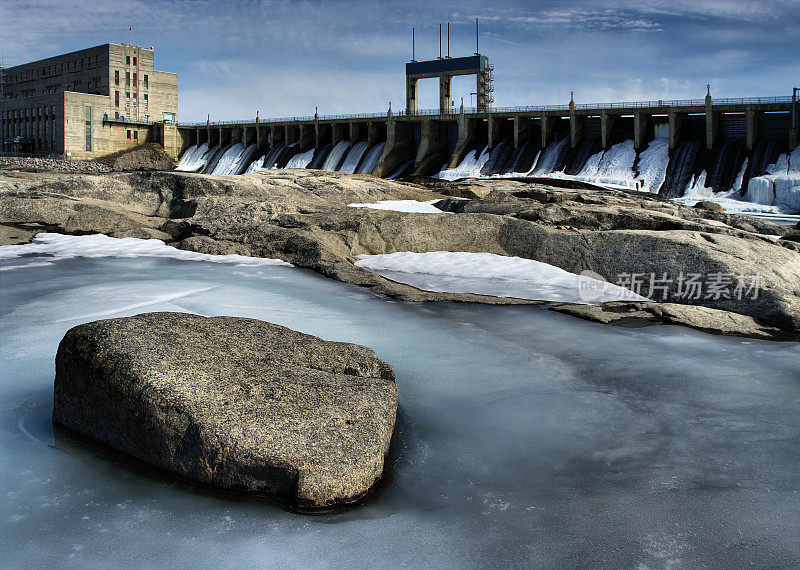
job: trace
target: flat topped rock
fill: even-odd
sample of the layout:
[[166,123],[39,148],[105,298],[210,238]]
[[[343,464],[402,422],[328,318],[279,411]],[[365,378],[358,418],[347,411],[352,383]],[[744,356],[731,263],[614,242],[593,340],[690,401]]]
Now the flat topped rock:
[[56,358],[53,422],[178,475],[220,488],[276,496],[304,509],[326,508],[351,503],[364,495],[381,476],[396,419],[397,395],[393,370],[366,347],[327,341],[266,322],[236,317],[207,317],[178,313],[152,313],[94,322],[72,328],[61,341]]

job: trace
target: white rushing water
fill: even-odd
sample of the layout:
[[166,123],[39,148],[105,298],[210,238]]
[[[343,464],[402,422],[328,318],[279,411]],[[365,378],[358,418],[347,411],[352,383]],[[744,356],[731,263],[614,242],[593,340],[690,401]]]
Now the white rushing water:
[[222,155],[211,173],[209,174],[222,175],[230,174],[235,166],[237,161],[244,149],[244,145],[240,143],[235,143],[228,148]]
[[335,171],[337,167],[341,164],[342,160],[350,145],[350,141],[341,141],[335,145],[330,152],[323,163],[322,170],[331,171]]
[[315,149],[313,148],[303,153],[299,153],[292,157],[288,162],[286,168],[306,168],[313,158]]
[[664,138],[656,138],[648,144],[648,147],[640,153],[637,167],[638,171],[637,179],[643,180],[643,185],[641,189],[653,193],[658,193],[665,180],[669,161],[669,146],[668,139]]
[[368,149],[368,143],[364,141],[360,141],[353,144],[338,171],[346,173],[355,173],[356,169],[361,161],[361,160]]
[[[53,257],[55,249],[43,249],[3,261],[0,294],[0,531],[3,567],[158,567],[177,564],[189,567],[433,567],[620,568],[798,566],[798,473],[800,345],[704,334],[680,327],[622,328],[591,323],[531,306],[488,306],[460,303],[404,303],[297,268],[212,263],[161,257]],[[300,516],[269,502],[231,500],[119,462],[51,429],[55,350],[66,331],[78,323],[150,311],[174,311],[258,318],[331,340],[367,345],[395,369],[398,389],[398,452],[383,491],[361,506],[336,515]]]
[[372,146],[367,153],[357,171],[360,174],[372,174],[385,147],[386,142],[381,142]]
[[563,150],[570,141],[570,137],[565,137],[560,140],[555,141],[549,145],[540,153],[537,161],[530,174],[533,176],[540,176],[552,173],[557,161]]
[[475,177],[479,177],[481,170],[490,157],[488,146],[479,153],[472,151],[468,152],[459,165],[453,169],[444,169],[432,177],[448,180],[454,180],[462,178]]
[[209,151],[209,147],[207,143],[204,143],[199,146],[195,145],[186,150],[182,156],[176,168],[177,171],[196,172],[200,170],[205,166]]
[[245,174],[259,171],[264,169],[264,163],[267,155],[264,155],[250,163],[245,172]]
[[229,174],[239,175],[244,173],[253,161],[253,158],[257,153],[259,149],[256,143],[252,143],[244,149],[236,160]]

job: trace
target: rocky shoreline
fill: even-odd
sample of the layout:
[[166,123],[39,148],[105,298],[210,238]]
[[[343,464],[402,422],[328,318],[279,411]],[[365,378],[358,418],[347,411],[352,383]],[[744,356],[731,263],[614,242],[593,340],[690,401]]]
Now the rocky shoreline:
[[[212,254],[232,253],[281,259],[332,278],[370,288],[376,292],[407,301],[452,301],[497,304],[536,304],[541,302],[470,294],[425,291],[387,279],[353,264],[358,256],[400,252],[459,251],[492,253],[541,261],[574,273],[590,270],[615,283],[621,275],[667,276],[672,281],[657,291],[658,309],[629,306],[624,319],[620,308],[559,307],[554,309],[599,322],[623,324],[681,324],[710,332],[773,339],[796,339],[800,330],[800,248],[796,230],[746,216],[730,215],[711,209],[685,207],[656,196],[605,190],[563,190],[517,180],[475,180],[455,182],[424,180],[396,182],[365,176],[306,170],[276,170],[241,176],[213,176],[172,172],[138,172],[103,174],[0,171],[0,244],[27,243],[37,232],[50,231],[73,234],[101,233],[114,237],[158,238],[178,248]],[[730,294],[681,297],[681,274],[728,275],[735,285],[737,276],[760,276],[758,296],[739,299]],[[383,200],[436,200],[442,214],[425,214],[347,207],[351,203],[368,203]]]

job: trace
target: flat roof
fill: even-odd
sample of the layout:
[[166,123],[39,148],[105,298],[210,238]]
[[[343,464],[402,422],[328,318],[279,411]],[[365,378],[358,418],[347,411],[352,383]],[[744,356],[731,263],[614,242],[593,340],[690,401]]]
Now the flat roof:
[[477,72],[488,67],[488,57],[479,54],[471,56],[455,58],[447,58],[406,63],[406,74],[411,75],[434,74],[459,73]]

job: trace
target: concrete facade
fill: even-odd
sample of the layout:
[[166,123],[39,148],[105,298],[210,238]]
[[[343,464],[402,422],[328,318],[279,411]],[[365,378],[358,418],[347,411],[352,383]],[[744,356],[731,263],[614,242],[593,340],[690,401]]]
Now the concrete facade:
[[164,129],[155,127],[162,122],[173,123],[177,121],[177,74],[154,70],[154,50],[130,45],[107,44],[0,70],[0,152],[45,153],[58,154],[81,160],[91,159],[163,137]]

